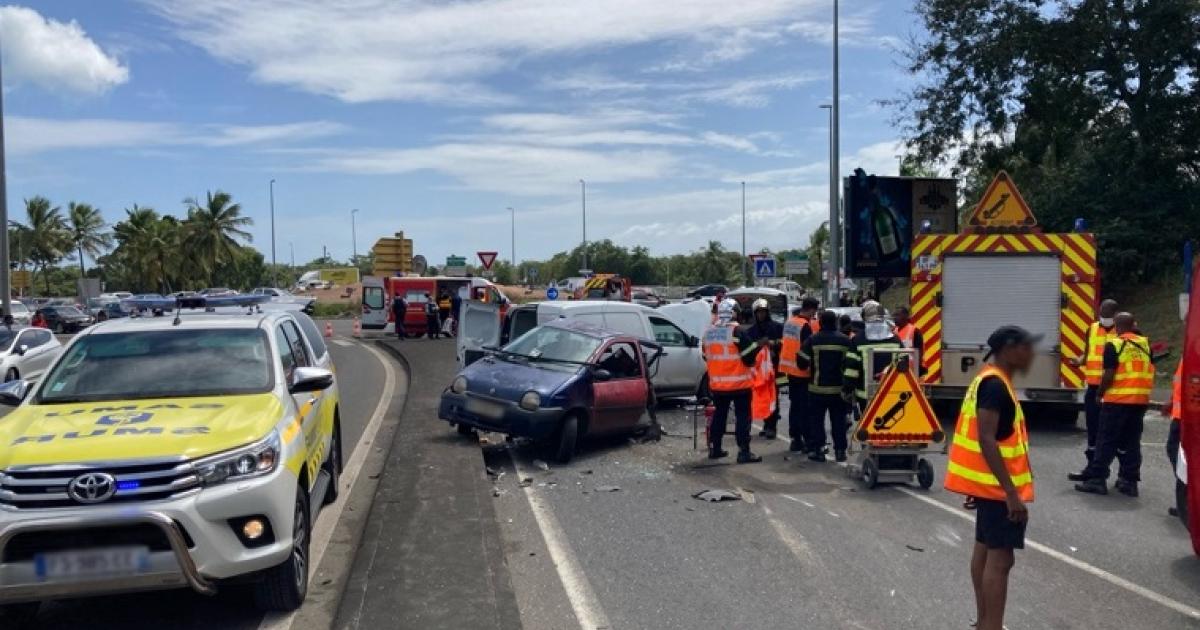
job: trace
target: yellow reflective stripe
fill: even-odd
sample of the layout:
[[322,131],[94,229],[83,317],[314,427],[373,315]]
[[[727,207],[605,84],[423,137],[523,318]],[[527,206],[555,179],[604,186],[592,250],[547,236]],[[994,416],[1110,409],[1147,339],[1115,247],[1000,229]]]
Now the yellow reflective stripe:
[[[948,473],[984,485],[996,487],[1000,487],[999,481],[994,475],[989,472],[981,472],[966,467],[951,460],[948,465]],[[1032,481],[1032,472],[1027,472],[1014,475],[1010,474],[1010,478],[1014,486],[1019,489],[1022,486],[1029,485]]]
[[[954,444],[974,453],[981,453],[981,447],[979,442],[971,439],[967,436],[956,432],[953,439]],[[999,449],[1001,454],[1004,458],[1008,459],[1028,453],[1027,444],[1019,443],[1015,446],[1007,446],[998,444]]]
[[744,350],[740,352],[740,356],[744,357],[753,354],[759,350],[759,347],[756,345],[752,345]]

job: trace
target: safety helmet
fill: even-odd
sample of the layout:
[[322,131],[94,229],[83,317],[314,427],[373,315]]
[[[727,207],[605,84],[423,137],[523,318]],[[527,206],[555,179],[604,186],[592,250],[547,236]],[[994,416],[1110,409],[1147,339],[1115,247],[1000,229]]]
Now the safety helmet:
[[885,317],[885,311],[883,307],[879,302],[872,300],[868,300],[862,304],[862,317],[864,321],[882,321]]
[[758,298],[753,302],[752,307],[752,312],[760,310],[765,310],[769,311],[769,304],[766,298]]
[[741,310],[739,305],[736,300],[728,298],[718,303],[717,315],[718,323],[725,324],[732,322]]

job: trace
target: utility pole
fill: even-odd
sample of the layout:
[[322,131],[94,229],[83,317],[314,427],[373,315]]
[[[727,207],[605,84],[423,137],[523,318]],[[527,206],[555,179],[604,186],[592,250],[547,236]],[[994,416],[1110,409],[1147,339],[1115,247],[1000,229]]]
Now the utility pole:
[[289,242],[290,255],[291,265],[292,270],[294,271],[295,267],[294,246],[294,242]]
[[744,181],[741,181],[742,223],[742,271],[743,283],[748,283],[749,276],[747,271],[748,263],[746,237],[746,186]]
[[515,211],[513,207],[508,207],[512,217],[511,232],[511,240],[510,263],[516,275],[515,250]]
[[8,217],[6,182],[5,143],[3,131],[4,124],[3,107],[3,84],[2,77],[0,77],[0,225],[3,229],[3,234],[0,238],[0,303],[5,314],[11,313],[11,276],[8,231],[9,222]]
[[580,178],[581,190],[582,224],[583,230],[582,268],[579,272],[585,276],[588,269],[587,256],[586,214],[586,181]]
[[356,225],[355,216],[359,209],[351,209],[352,229],[352,264],[357,267],[358,262],[357,259],[356,232]]
[[831,147],[830,216],[830,251],[831,255],[830,266],[831,279],[827,307],[833,306],[840,288],[841,243],[841,228],[838,185],[839,181],[839,162],[840,158],[839,127],[840,86],[839,69],[839,0],[833,0],[833,64],[831,118]]
[[270,212],[271,234],[271,246],[272,280],[273,286],[278,286],[278,279],[276,255],[275,226],[274,191],[274,184],[276,180],[272,178],[269,183],[270,193]]

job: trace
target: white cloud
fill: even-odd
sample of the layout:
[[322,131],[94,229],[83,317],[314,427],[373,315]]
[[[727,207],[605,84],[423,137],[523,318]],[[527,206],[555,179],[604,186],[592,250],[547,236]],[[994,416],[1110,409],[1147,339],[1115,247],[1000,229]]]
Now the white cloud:
[[824,8],[827,0],[759,0],[755,2],[729,2],[725,0],[608,0],[601,2],[582,0],[467,0],[449,3],[432,0],[357,0],[352,2],[207,0],[203,3],[177,0],[144,0],[176,26],[177,34],[220,59],[250,67],[254,78],[262,82],[286,85],[351,102],[409,100],[459,104],[499,103],[511,98],[486,84],[488,77],[512,69],[528,59],[558,58],[616,47],[659,42],[717,42],[711,53],[717,60],[743,57],[760,39],[758,31]]
[[13,156],[73,149],[118,149],[178,146],[202,146],[217,147],[241,145],[261,145],[333,135],[345,129],[342,125],[326,121],[317,121],[261,126],[209,125],[196,126],[164,122],[131,121],[110,119],[52,119],[9,115],[5,120],[7,148]]
[[12,85],[28,82],[50,91],[64,90],[88,94],[100,94],[129,81],[129,69],[93,41],[77,22],[61,22],[45,18],[36,11],[24,7],[6,6],[0,8],[0,41],[4,42],[4,69],[6,82]]

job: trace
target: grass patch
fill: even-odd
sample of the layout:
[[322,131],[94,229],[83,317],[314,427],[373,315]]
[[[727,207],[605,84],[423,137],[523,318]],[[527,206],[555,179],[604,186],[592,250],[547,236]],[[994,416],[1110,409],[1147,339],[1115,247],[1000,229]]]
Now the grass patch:
[[1182,273],[1175,271],[1155,281],[1134,286],[1114,288],[1111,292],[1104,292],[1105,296],[1118,300],[1121,310],[1130,312],[1134,315],[1142,332],[1153,343],[1164,342],[1170,350],[1170,356],[1156,365],[1156,386],[1165,387],[1169,386],[1183,346],[1183,323],[1179,317],[1178,296],[1183,286]]
[[313,317],[320,319],[328,319],[349,318],[359,311],[359,305],[352,303],[330,303],[318,301],[314,307]]

